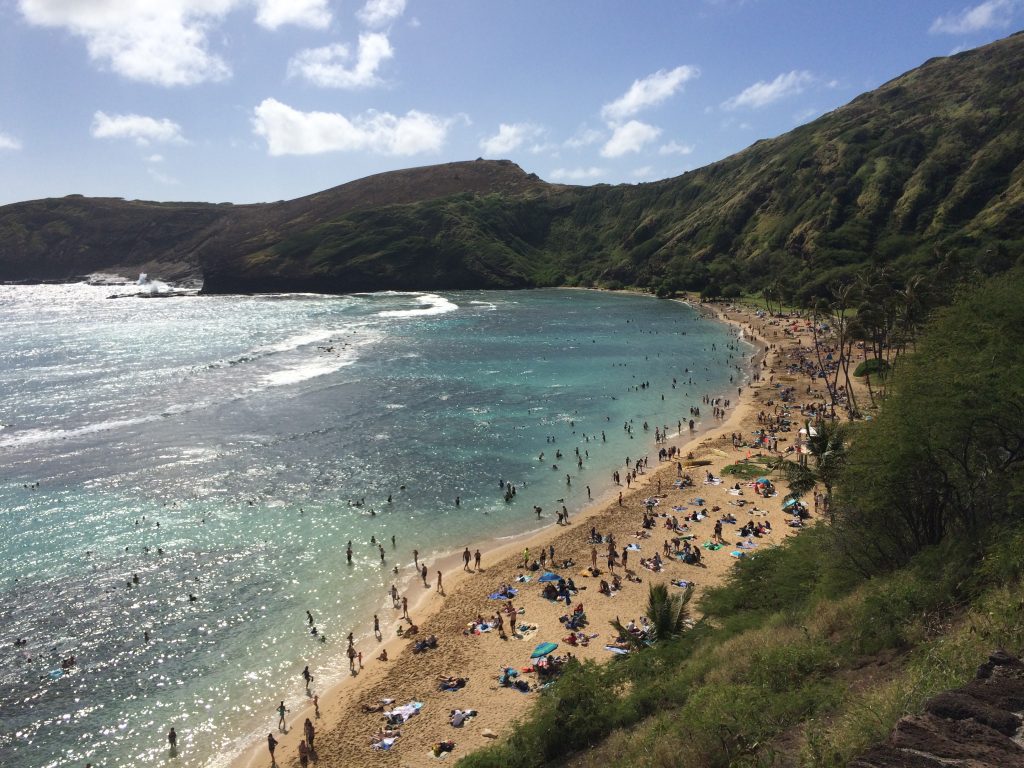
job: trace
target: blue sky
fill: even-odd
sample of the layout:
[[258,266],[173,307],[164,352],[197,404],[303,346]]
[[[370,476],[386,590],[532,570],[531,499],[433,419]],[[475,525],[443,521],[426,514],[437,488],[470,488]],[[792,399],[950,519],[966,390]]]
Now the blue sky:
[[1024,0],[904,0],[674,0],[83,0],[0,0],[0,204],[76,193],[94,196],[243,203],[295,198],[381,171],[478,157],[509,158],[545,180],[571,183],[635,183],[678,175],[807,122],[927,60],[996,40],[1024,26]]

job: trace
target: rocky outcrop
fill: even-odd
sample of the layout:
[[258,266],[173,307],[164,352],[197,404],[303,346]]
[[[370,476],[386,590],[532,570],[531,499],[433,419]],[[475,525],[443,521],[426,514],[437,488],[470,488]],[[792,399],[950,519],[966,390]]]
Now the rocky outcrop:
[[1019,736],[1024,708],[1024,663],[1003,651],[996,651],[978,670],[974,680],[959,689],[942,693],[928,700],[921,715],[907,716],[899,721],[886,743],[875,747],[848,763],[853,768],[1024,768],[1024,749]]

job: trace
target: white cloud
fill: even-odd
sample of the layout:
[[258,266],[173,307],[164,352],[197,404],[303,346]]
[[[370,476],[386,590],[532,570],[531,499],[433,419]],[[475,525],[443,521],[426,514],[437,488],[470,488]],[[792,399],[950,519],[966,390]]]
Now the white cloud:
[[156,153],[158,154],[153,154],[147,157],[146,160],[147,162],[156,164],[163,163],[165,159],[163,155]]
[[810,72],[794,70],[780,75],[770,82],[760,81],[750,86],[737,95],[723,102],[722,107],[728,110],[736,109],[742,107],[761,108],[787,97],[801,93],[806,85],[812,82],[814,78]]
[[266,140],[269,154],[273,156],[317,154],[334,151],[366,151],[389,155],[410,155],[440,151],[444,143],[451,120],[412,110],[402,116],[370,111],[351,119],[337,113],[299,111],[272,98],[267,98],[254,109],[253,131]]
[[223,57],[211,51],[209,37],[229,13],[241,7],[255,7],[257,23],[271,30],[287,24],[318,28],[328,27],[331,18],[327,0],[18,0],[20,11],[27,22],[34,25],[64,29],[85,40],[88,53],[93,61],[128,79],[165,86],[187,86],[204,82],[225,80],[231,76],[231,68]]
[[498,133],[488,138],[481,140],[480,146],[486,156],[492,157],[506,154],[515,150],[525,142],[536,137],[542,132],[539,127],[528,123],[522,123],[508,124],[502,123],[499,127]]
[[330,25],[332,18],[328,5],[327,0],[256,0],[257,9],[256,22],[267,29],[274,30],[285,24],[292,24],[317,29],[324,29]]
[[319,48],[302,50],[290,60],[287,69],[289,77],[302,77],[318,86],[349,89],[365,88],[380,84],[381,80],[376,73],[382,63],[393,57],[394,53],[387,36],[382,33],[360,33],[355,64],[347,68],[342,62],[350,58],[349,48],[342,44],[335,44]]
[[90,58],[108,66],[115,72],[130,79],[166,86],[190,85],[201,82],[222,80],[230,76],[230,68],[223,59],[207,50],[207,32],[212,25],[223,18],[238,0],[76,0],[20,0],[21,13],[30,24],[63,28],[85,39]]
[[365,25],[369,27],[380,27],[386,25],[403,14],[405,10],[406,0],[368,0],[365,4],[356,14],[358,19]]
[[629,173],[633,178],[642,179],[651,178],[653,174],[654,170],[652,166],[648,165],[633,170]]
[[628,91],[622,96],[614,101],[603,106],[601,113],[603,118],[608,121],[616,122],[636,114],[643,109],[661,103],[673,95],[683,84],[699,75],[699,69],[693,66],[683,65],[670,70],[660,70],[642,79],[635,80]]
[[90,133],[94,138],[133,139],[138,144],[144,146],[152,142],[177,143],[185,143],[180,125],[166,118],[158,120],[151,117],[133,114],[115,115],[108,115],[101,111],[96,111]]
[[966,8],[958,13],[952,13],[936,18],[928,31],[933,34],[941,33],[952,34],[968,34],[988,29],[1009,27],[1020,0],[987,0],[977,5]]
[[560,168],[554,169],[550,174],[550,178],[554,180],[575,181],[579,181],[590,180],[601,177],[604,173],[604,169],[596,167],[590,167],[588,168],[573,168],[575,169]]
[[594,129],[582,128],[573,136],[564,142],[566,146],[575,149],[579,149],[599,142],[603,137],[603,132]]
[[22,146],[21,142],[14,138],[4,133],[0,132],[0,150],[20,150]]
[[664,155],[676,154],[681,155],[687,155],[691,154],[696,150],[694,145],[681,144],[673,140],[663,145],[659,149],[659,154]]
[[610,158],[619,157],[627,153],[640,151],[644,145],[656,139],[662,131],[658,128],[635,120],[632,120],[622,125],[616,126],[611,137],[599,152],[603,157]]

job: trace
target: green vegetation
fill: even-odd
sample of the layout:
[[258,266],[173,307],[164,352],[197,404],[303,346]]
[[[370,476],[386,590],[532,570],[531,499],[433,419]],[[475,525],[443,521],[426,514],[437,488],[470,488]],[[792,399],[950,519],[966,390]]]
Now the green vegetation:
[[[833,465],[833,522],[822,522],[782,544],[739,562],[725,587],[708,591],[698,605],[704,617],[691,629],[605,665],[573,664],[565,677],[539,696],[536,706],[507,739],[459,761],[468,767],[577,765],[638,766],[710,766],[790,764],[820,767],[841,766],[867,747],[885,738],[901,715],[920,711],[926,697],[966,681],[993,648],[1024,651],[1024,625],[1019,621],[1024,558],[1024,354],[1024,269],[966,291],[926,327],[915,353],[904,356],[894,370],[891,391],[876,419],[821,431],[808,469],[822,478],[828,449],[844,457]],[[665,614],[667,594],[649,600]]]
[[643,650],[652,643],[661,640],[671,640],[679,637],[685,630],[690,620],[688,606],[693,594],[693,588],[689,587],[682,593],[670,594],[666,584],[652,584],[649,588],[648,604],[645,614],[650,623],[649,638],[643,639],[633,636],[617,619],[610,623],[618,634],[629,642],[633,650]]

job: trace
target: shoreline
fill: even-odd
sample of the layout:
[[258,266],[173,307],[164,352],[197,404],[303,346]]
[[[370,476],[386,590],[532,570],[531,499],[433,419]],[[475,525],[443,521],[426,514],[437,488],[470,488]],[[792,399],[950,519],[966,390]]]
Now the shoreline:
[[[507,574],[514,570],[522,550],[556,545],[562,553],[564,540],[572,537],[584,524],[599,520],[603,529],[609,517],[620,517],[623,510],[636,510],[637,501],[654,483],[668,478],[676,462],[672,461],[654,464],[630,487],[611,485],[572,516],[569,526],[556,526],[549,522],[539,528],[511,536],[487,540],[478,545],[484,560],[481,572],[464,572],[461,567],[461,552],[451,552],[432,562],[429,579],[431,587],[422,591],[410,604],[410,614],[421,628],[420,637],[432,633],[438,634],[440,642],[456,644],[461,638],[442,634],[445,616],[460,599],[485,590],[480,584],[482,575],[489,589],[497,585],[498,574]],[[279,741],[278,752],[288,764],[293,761],[303,732],[293,727],[307,717],[313,720],[318,732],[318,756],[322,765],[346,765],[349,758],[355,756],[352,748],[358,749],[360,761],[383,765],[420,764],[419,755],[407,754],[401,738],[392,752],[371,752],[368,739],[372,730],[361,724],[356,730],[365,731],[366,737],[352,742],[352,736],[338,733],[355,719],[366,719],[366,715],[358,711],[358,702],[372,700],[377,691],[395,687],[400,667],[416,663],[408,650],[409,640],[394,635],[394,628],[399,622],[390,614],[381,620],[383,639],[377,643],[360,637],[356,647],[364,652],[364,668],[358,675],[335,684],[321,692],[314,690],[320,697],[320,718],[315,718],[311,697],[307,706],[290,713],[288,734],[273,731]],[[671,436],[663,445],[680,443],[677,459],[692,452],[696,457],[703,456],[714,450],[715,432],[742,430],[742,424],[752,416],[756,405],[753,376],[769,352],[769,342],[748,328],[752,317],[728,317],[728,312],[678,299],[705,317],[729,324],[737,332],[736,339],[753,345],[754,351],[741,367],[744,380],[737,383],[744,392],[733,401],[723,420],[701,415],[707,425],[703,430]],[[267,757],[265,739],[260,738],[230,760],[231,768],[246,768],[266,764]],[[458,757],[467,753],[461,746],[469,732],[483,729],[469,725],[457,731],[444,724],[434,729],[434,736],[448,735],[459,740]],[[444,572],[445,594],[439,597],[434,588],[438,567]],[[520,714],[530,703],[531,696],[519,696],[512,707]],[[430,706],[431,701],[441,698],[436,690],[420,698]],[[381,649],[388,650],[388,663],[377,662],[376,658]],[[576,597],[598,598],[595,579],[590,596],[582,593]],[[517,608],[526,591],[536,584],[525,585],[516,601]],[[438,658],[439,651],[428,651],[421,659]],[[338,754],[331,743],[349,742]],[[651,435],[647,453],[659,450]],[[422,674],[419,681],[430,687],[431,676]],[[491,730],[501,733],[501,723],[491,723]],[[469,643],[493,639],[470,636]],[[417,717],[407,725],[411,729],[423,718]],[[467,608],[464,615],[467,620],[476,614]],[[623,507],[618,506],[618,493],[623,492]],[[524,646],[515,651],[529,653],[531,646]],[[464,653],[457,653],[457,662],[463,662]],[[461,674],[457,669],[438,674]],[[447,694],[454,706],[457,695]],[[268,729],[275,722],[268,713]],[[482,743],[479,736],[469,750]],[[572,649],[581,657],[585,649]],[[528,607],[526,616],[529,621],[533,611]],[[404,703],[401,696],[396,696],[396,703]],[[688,472],[695,473],[699,468],[691,467]],[[584,563],[574,556],[578,567]],[[592,622],[593,626],[600,628],[600,622]],[[498,689],[497,696],[508,692]],[[560,626],[554,633],[565,632]],[[415,585],[417,577],[413,576],[411,584]],[[548,637],[556,642],[561,637]],[[366,745],[361,750],[356,742]],[[591,657],[603,658],[599,653]]]

